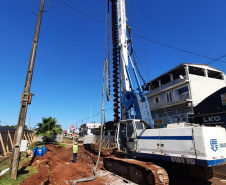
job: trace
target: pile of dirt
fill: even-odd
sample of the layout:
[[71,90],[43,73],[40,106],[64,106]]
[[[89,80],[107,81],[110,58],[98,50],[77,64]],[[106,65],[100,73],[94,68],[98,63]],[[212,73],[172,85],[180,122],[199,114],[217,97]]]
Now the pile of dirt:
[[[73,157],[71,148],[57,147],[53,145],[47,145],[47,153],[41,157],[36,156],[31,165],[29,162],[23,165],[25,166],[30,165],[37,167],[38,171],[37,173],[24,180],[20,185],[38,185],[42,184],[45,185],[49,184],[64,185],[72,184],[72,181],[78,179],[92,177],[93,175],[92,170],[95,165],[95,161],[97,160],[97,156],[87,151],[82,147],[79,147],[77,164],[72,162]],[[125,184],[121,179],[103,170],[102,171],[103,163],[101,158],[98,167],[98,177],[95,181],[85,182],[78,183],[82,185],[85,184],[89,185],[90,184],[94,185],[107,184],[112,184],[112,181],[119,182],[116,184]]]

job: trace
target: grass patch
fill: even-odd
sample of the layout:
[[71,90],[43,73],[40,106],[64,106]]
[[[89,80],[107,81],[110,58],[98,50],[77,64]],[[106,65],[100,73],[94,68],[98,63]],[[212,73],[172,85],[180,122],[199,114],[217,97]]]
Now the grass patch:
[[[1,179],[0,180],[0,184],[9,185],[18,185],[25,179],[31,175],[37,172],[37,171],[36,167],[29,166],[25,167],[22,166],[22,164],[27,162],[33,159],[30,157],[25,157],[26,152],[22,152],[21,154],[21,158],[19,164],[19,168],[16,180],[10,180],[8,179],[9,173],[9,171],[5,173],[3,178]],[[7,168],[10,168],[10,165],[11,159],[5,159],[0,165],[0,171],[1,171]]]
[[10,180],[8,179],[9,171],[8,172],[4,174],[4,179],[3,177],[0,181],[0,184],[9,185],[19,185],[23,180],[27,178],[31,175],[37,172],[37,169],[36,168],[31,166],[27,166],[26,168],[22,166],[20,166],[18,171],[18,175],[16,180]]
[[[37,173],[37,171],[36,167],[30,166],[23,167],[22,164],[27,162],[33,159],[30,157],[26,157],[26,152],[22,152],[21,155],[21,156],[17,178],[16,180],[10,180],[8,179],[9,173],[9,171],[5,173],[3,178],[1,179],[0,180],[0,184],[9,185],[17,185],[21,184],[22,181],[27,178],[33,174]],[[11,159],[7,159],[0,163],[0,172],[5,169],[10,167],[10,165]],[[30,148],[28,149],[32,150],[37,147],[45,146],[45,143],[43,142],[38,141],[28,147]],[[53,142],[52,144],[56,145],[57,146],[67,147],[68,146],[59,142]]]
[[[35,143],[31,145],[30,144],[28,148],[31,150],[32,150],[37,147],[47,146],[46,145],[44,142],[37,141],[39,142],[35,142]],[[51,144],[58,146],[67,147],[66,145],[59,142],[53,141]]]
[[32,150],[37,147],[41,147],[46,145],[45,144],[44,142],[37,141],[39,142],[36,142],[28,146],[30,147],[27,147],[31,150]]
[[63,140],[73,140],[71,138],[63,137]]
[[0,172],[5,169],[10,167],[10,159],[5,159],[7,160],[2,161],[0,165]]
[[67,148],[67,145],[65,144],[63,144],[59,142],[53,142],[52,144],[56,145],[57,146],[61,146]]
[[26,157],[26,152],[21,152],[20,164],[26,163],[27,162],[31,160],[33,159],[30,157]]

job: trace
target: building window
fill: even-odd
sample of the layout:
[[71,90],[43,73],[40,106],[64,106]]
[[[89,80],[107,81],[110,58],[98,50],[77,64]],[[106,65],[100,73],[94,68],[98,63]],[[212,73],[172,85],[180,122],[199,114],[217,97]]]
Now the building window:
[[205,76],[205,70],[202,68],[195,67],[193,66],[189,66],[189,74],[191,74],[201,76]]
[[209,78],[213,78],[223,80],[223,76],[221,72],[214,71],[210,70],[206,70],[208,71],[208,76]]
[[160,101],[160,97],[158,95],[156,98],[155,96],[153,100],[154,102],[156,104]]
[[183,100],[190,99],[189,91],[188,86],[185,86],[176,90],[175,91],[175,100]]
[[171,102],[173,100],[172,97],[172,92],[170,91],[171,92],[167,92],[166,95],[166,100],[167,102]]

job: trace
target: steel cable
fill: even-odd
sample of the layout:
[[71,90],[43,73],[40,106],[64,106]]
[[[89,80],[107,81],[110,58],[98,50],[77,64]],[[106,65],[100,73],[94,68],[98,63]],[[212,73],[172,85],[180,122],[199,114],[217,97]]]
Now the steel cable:
[[99,163],[101,150],[102,141],[103,131],[103,124],[104,108],[104,89],[105,73],[105,62],[104,60],[103,71],[103,78],[102,93],[102,101],[101,116],[101,123],[100,136],[99,149],[98,154],[98,158],[95,166],[93,170],[94,177],[89,178],[85,178],[76,180],[73,181],[73,185],[75,185],[79,182],[83,182],[95,180],[97,177],[97,167]]

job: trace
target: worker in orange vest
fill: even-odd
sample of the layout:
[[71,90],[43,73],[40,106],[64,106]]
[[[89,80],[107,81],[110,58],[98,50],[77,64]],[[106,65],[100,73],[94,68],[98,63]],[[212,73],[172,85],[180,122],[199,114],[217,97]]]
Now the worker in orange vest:
[[76,163],[77,159],[78,147],[77,142],[75,142],[72,148],[73,154],[73,163]]

